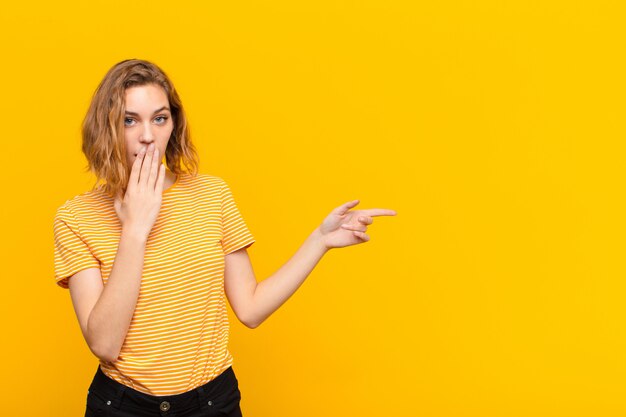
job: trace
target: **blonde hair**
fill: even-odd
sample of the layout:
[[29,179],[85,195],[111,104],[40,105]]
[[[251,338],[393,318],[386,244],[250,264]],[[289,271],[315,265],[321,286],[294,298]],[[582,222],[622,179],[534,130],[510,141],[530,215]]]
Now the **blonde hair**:
[[130,87],[152,84],[162,87],[168,97],[174,127],[165,152],[166,164],[170,171],[177,174],[185,172],[197,175],[199,162],[197,152],[191,141],[188,123],[181,101],[169,77],[156,65],[145,60],[129,59],[115,64],[106,74],[95,91],[88,110],[82,124],[82,150],[88,161],[87,170],[94,173],[98,181],[105,180],[104,191],[113,197],[123,197],[130,176],[130,167],[127,161],[124,134],[125,90]]

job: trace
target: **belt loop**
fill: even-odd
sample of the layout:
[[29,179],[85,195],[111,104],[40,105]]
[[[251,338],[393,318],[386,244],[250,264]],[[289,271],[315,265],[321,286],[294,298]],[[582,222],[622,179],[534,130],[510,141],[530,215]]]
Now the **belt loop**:
[[121,385],[118,389],[117,394],[116,392],[116,397],[113,401],[112,405],[117,409],[121,408],[121,402],[125,391],[127,387],[125,385]]
[[204,400],[205,396],[205,392],[202,386],[200,386],[196,388],[196,392],[198,393],[198,400],[201,405]]

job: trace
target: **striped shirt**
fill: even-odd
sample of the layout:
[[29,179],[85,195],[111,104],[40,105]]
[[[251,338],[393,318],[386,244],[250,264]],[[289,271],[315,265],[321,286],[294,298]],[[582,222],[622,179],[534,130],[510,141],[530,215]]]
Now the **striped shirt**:
[[[164,191],[160,212],[147,240],[140,292],[127,335],[118,358],[113,362],[100,361],[100,367],[107,376],[138,391],[152,395],[173,395],[189,391],[214,379],[232,365],[233,359],[228,349],[229,327],[224,289],[224,255],[248,246],[255,241],[238,209],[228,185],[222,178],[205,174],[192,175],[184,173],[178,175],[176,182]],[[56,283],[63,288],[68,288],[68,277],[87,268],[99,267],[105,286],[110,275],[120,239],[121,225],[113,207],[113,200],[100,187],[76,196],[57,209],[53,227],[55,248],[54,259]]]

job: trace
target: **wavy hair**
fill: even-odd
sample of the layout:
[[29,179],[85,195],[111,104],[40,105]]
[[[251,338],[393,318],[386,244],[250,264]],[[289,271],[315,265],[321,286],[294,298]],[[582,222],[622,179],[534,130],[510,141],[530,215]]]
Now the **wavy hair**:
[[82,124],[82,150],[88,161],[86,171],[91,171],[97,176],[97,182],[104,179],[103,190],[112,197],[123,197],[130,175],[130,167],[127,161],[124,134],[125,90],[130,87],[154,84],[162,87],[168,98],[174,126],[165,151],[166,164],[170,171],[178,175],[184,172],[194,175],[198,173],[199,158],[196,150],[191,141],[188,121],[178,94],[168,76],[156,65],[148,61],[136,59],[128,59],[115,64],[106,74],[95,91],[88,110]]

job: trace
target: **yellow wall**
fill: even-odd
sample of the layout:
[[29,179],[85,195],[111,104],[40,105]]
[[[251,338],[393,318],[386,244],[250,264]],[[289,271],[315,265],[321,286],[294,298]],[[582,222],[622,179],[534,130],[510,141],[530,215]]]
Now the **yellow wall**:
[[247,417],[371,416],[556,417],[626,415],[626,319],[624,271],[624,112],[625,108],[624,11],[617,1],[348,1],[182,2],[130,2],[109,0],[71,4],[14,2],[0,10],[2,102],[2,282],[2,416],[83,416],[87,388],[98,364],[83,341],[68,293],[54,285],[52,221],[56,207],[93,184],[80,151],[79,127],[94,88],[111,65],[127,57],[153,60],[171,75],[188,110],[203,172],[227,179],[257,241],[249,251],[259,281],[279,268],[334,206],[359,197],[359,208],[392,208],[399,216],[378,218],[370,228],[371,242],[329,252],[300,290],[259,329],[249,330],[232,318],[231,346],[242,393],[242,409]]

